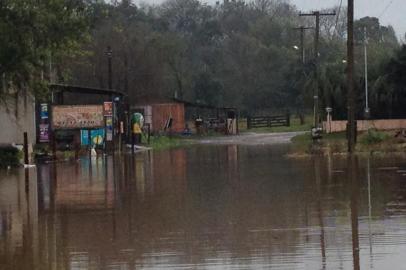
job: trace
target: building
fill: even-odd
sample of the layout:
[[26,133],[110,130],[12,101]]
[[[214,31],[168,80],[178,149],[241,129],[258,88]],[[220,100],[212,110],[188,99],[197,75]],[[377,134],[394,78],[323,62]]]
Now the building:
[[135,105],[131,105],[130,109],[132,113],[137,112],[141,112],[144,116],[144,120],[145,124],[149,124],[151,129],[151,133],[158,133],[167,132],[180,133],[185,130],[185,106],[184,102],[174,99],[166,98],[159,98],[161,99],[138,100]]

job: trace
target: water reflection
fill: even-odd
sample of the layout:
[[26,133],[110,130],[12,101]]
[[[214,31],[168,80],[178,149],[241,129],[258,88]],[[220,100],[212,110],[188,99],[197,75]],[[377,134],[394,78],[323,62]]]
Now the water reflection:
[[293,160],[283,158],[285,147],[240,146],[229,145],[225,146],[201,146],[135,155],[113,156],[76,162],[44,165],[29,171],[20,170],[0,173],[0,269],[261,269],[400,269],[405,262],[403,255],[406,251],[406,190],[403,173],[406,163],[401,160],[362,158],[347,159],[334,157]]

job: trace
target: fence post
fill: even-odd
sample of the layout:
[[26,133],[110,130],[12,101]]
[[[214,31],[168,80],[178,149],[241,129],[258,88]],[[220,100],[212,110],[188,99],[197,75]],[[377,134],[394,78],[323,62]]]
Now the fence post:
[[267,125],[268,127],[272,127],[271,117],[270,119],[270,117],[266,117],[267,121]]
[[305,117],[302,111],[299,113],[300,123],[300,125],[304,125],[305,123]]
[[251,116],[248,115],[247,118],[247,129],[251,129]]
[[239,134],[239,113],[237,110],[236,115],[236,133]]
[[92,155],[92,153],[91,155],[92,149],[92,145],[91,134],[91,130],[89,129],[87,130],[88,144],[88,155],[90,160]]
[[132,132],[131,135],[131,153],[134,154],[135,142],[135,133]]
[[147,133],[148,131],[147,135],[148,137],[147,138],[147,142],[149,146],[150,142],[151,130],[150,123],[148,123],[147,126]]
[[286,123],[289,128],[290,126],[290,112],[288,111],[286,115]]
[[52,150],[53,160],[56,160],[57,159],[56,154],[56,133],[54,129],[52,129],[51,132],[51,146]]
[[29,156],[28,149],[28,133],[26,132],[24,132],[24,143],[23,147],[24,151],[24,164],[29,164],[29,158],[28,154]]

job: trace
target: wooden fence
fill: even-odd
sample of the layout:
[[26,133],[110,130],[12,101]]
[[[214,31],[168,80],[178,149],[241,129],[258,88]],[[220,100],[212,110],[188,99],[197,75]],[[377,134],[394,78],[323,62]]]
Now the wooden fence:
[[248,116],[247,119],[247,128],[249,129],[253,128],[268,127],[286,126],[290,126],[290,115],[289,113],[285,115],[271,116]]

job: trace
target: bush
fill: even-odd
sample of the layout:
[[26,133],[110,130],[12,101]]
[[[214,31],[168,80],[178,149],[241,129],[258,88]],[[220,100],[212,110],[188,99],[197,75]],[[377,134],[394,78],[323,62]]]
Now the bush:
[[22,153],[16,148],[12,146],[0,146],[0,166],[1,168],[5,168],[9,166],[14,167],[19,166],[20,164],[20,158],[22,157]]
[[380,143],[387,139],[388,139],[389,135],[383,132],[380,132],[376,130],[370,129],[365,135],[360,138],[360,142],[365,145],[369,145],[376,144]]

